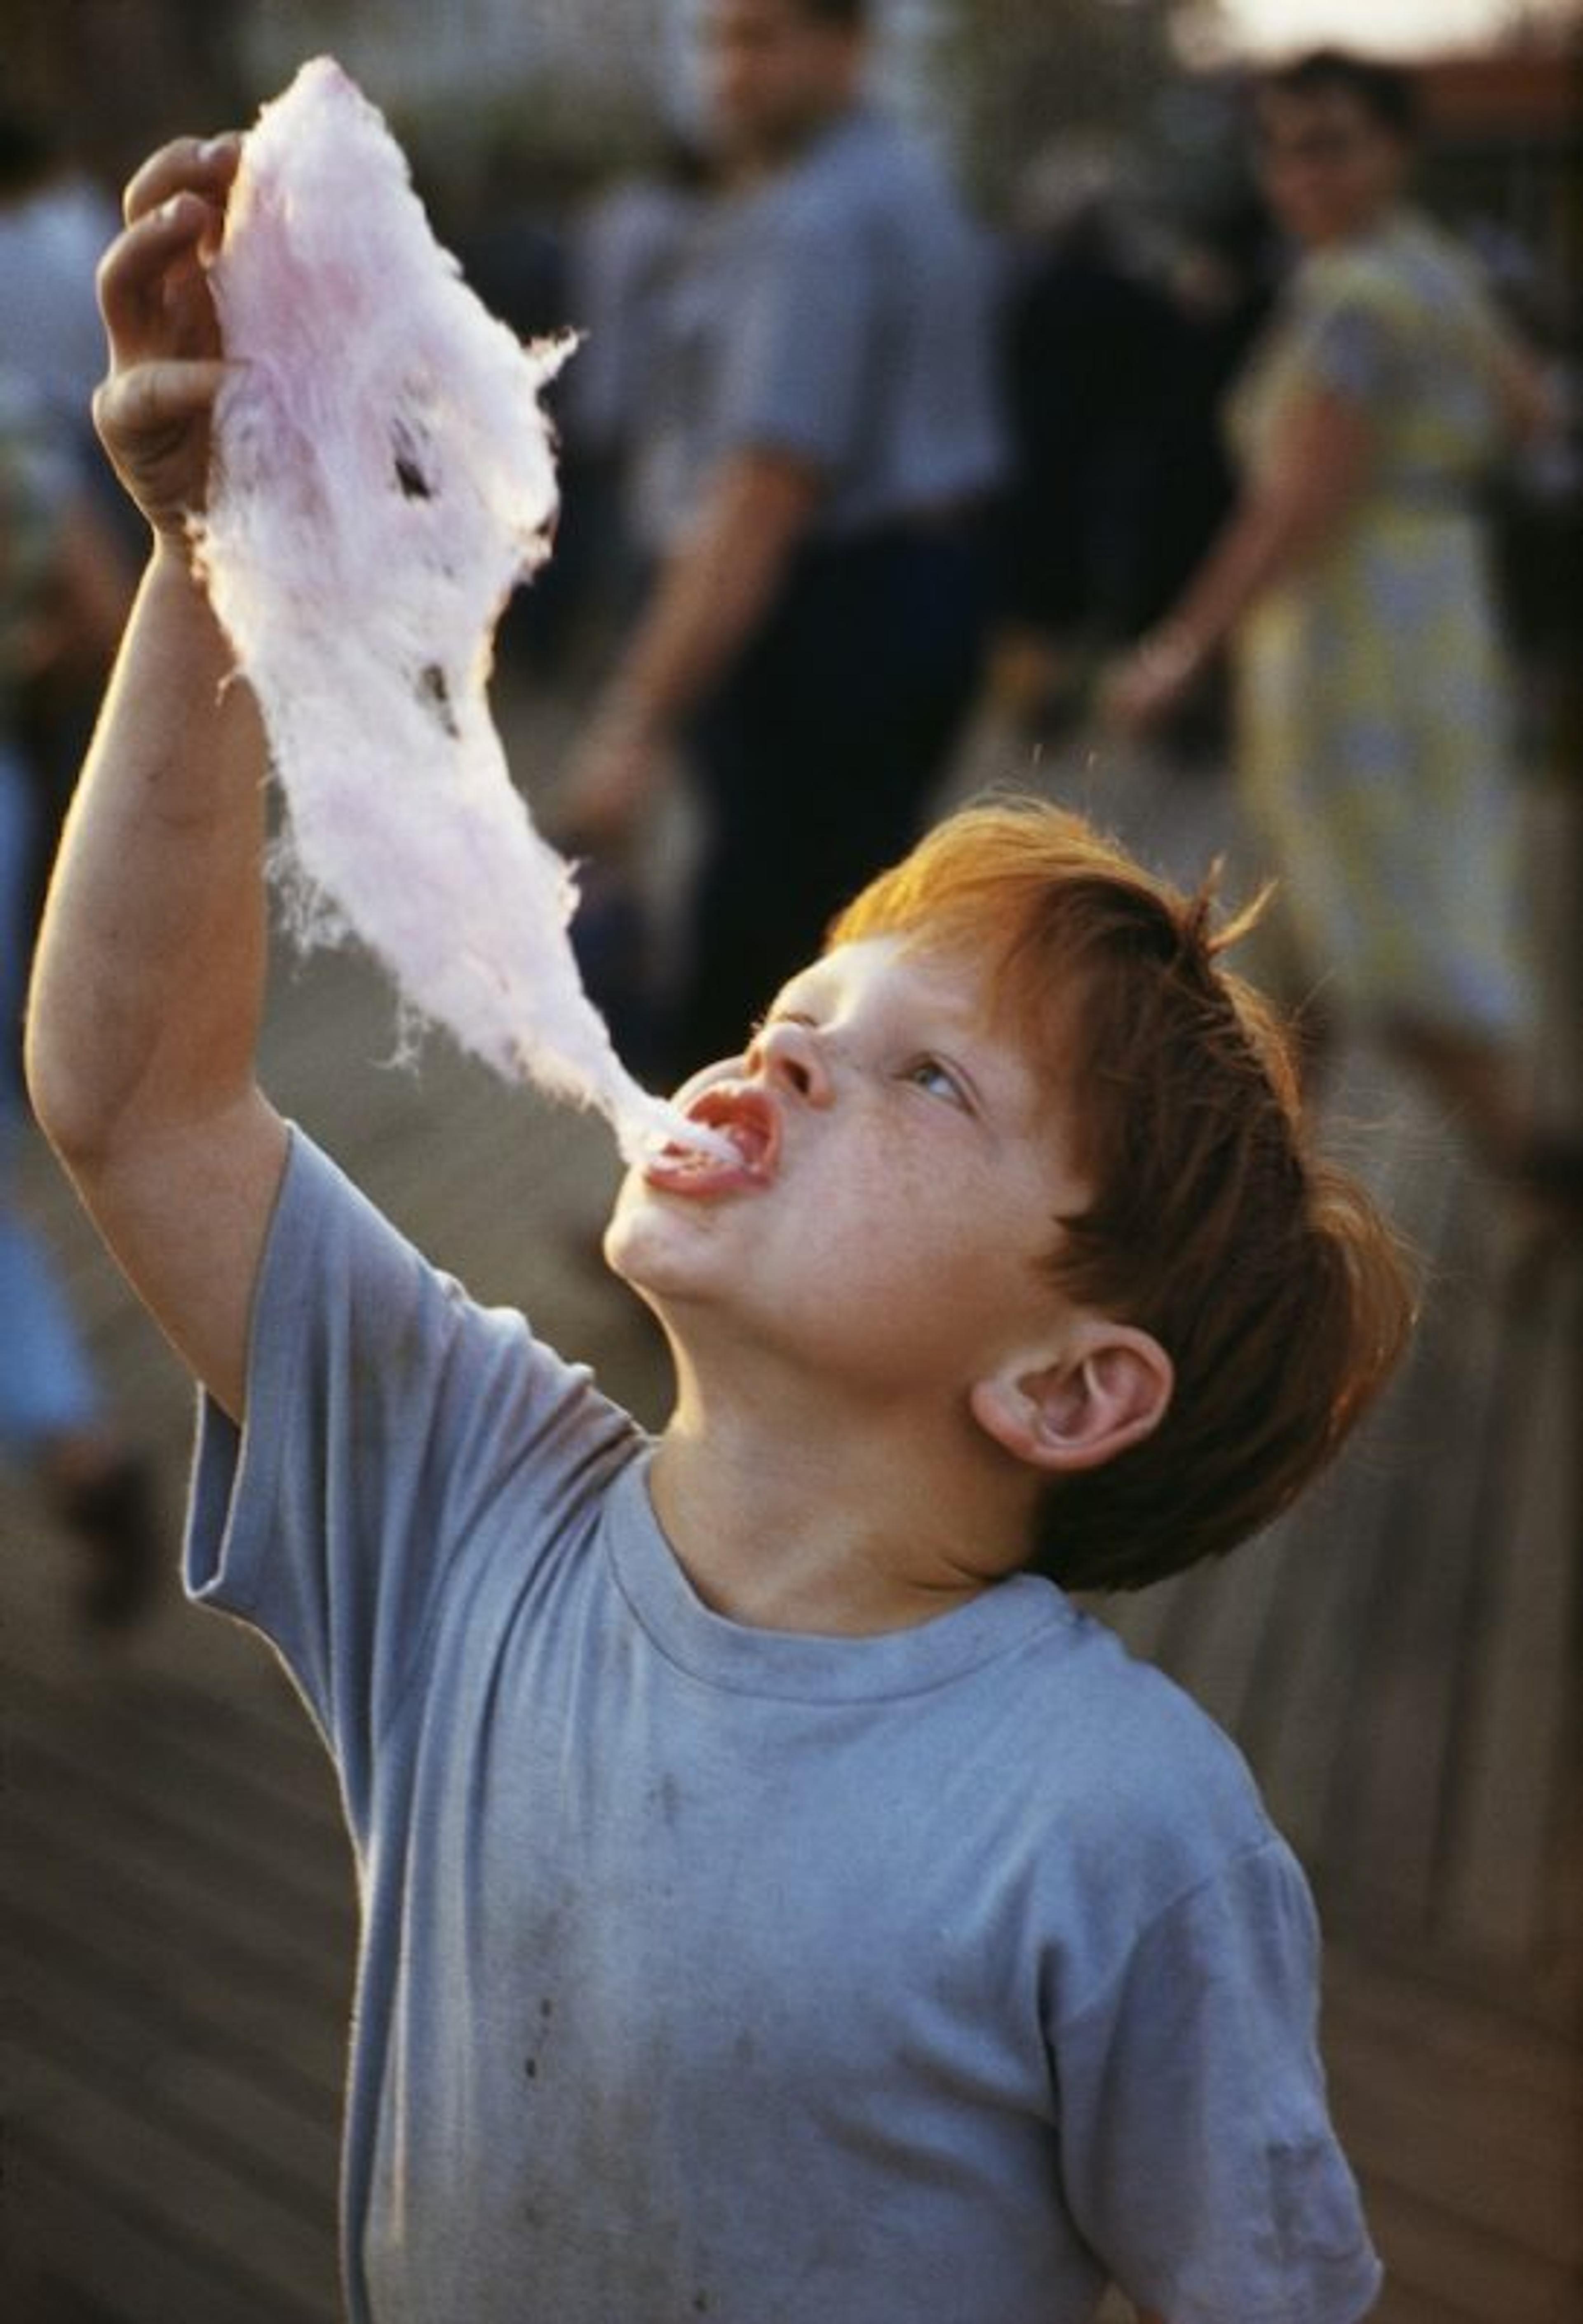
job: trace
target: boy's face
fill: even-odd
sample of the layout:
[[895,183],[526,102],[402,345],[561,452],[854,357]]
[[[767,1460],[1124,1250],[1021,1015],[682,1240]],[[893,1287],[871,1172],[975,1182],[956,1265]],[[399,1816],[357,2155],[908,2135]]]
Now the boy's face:
[[879,936],[836,948],[787,985],[745,1055],[695,1075],[677,1095],[685,1111],[720,1129],[739,1150],[734,1165],[674,1149],[628,1174],[605,1241],[610,1264],[657,1309],[683,1351],[708,1344],[777,1360],[849,1399],[957,1402],[972,1384],[1050,1329],[1063,1305],[1042,1265],[1056,1244],[1058,1217],[1082,1209],[1088,1191],[1070,1164],[1060,1110],[1012,1040],[991,1021],[981,967]]

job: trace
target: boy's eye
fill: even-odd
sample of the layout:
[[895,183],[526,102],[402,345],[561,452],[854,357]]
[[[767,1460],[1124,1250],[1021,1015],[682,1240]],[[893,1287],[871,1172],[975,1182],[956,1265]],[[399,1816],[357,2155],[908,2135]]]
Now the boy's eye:
[[936,1057],[925,1055],[913,1062],[906,1070],[903,1078],[914,1086],[968,1111],[969,1100],[964,1086],[957,1075]]

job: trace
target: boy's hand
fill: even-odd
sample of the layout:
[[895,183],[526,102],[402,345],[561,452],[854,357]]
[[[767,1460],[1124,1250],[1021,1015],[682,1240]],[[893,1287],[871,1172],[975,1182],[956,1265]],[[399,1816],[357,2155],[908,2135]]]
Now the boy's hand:
[[204,141],[183,139],[163,147],[134,175],[124,196],[125,227],[107,250],[98,272],[98,294],[108,340],[109,370],[94,400],[95,425],[121,480],[160,538],[185,548],[189,517],[204,505],[209,457],[209,413],[226,369],[207,270],[223,232],[225,208],[240,155],[241,139],[232,134]]

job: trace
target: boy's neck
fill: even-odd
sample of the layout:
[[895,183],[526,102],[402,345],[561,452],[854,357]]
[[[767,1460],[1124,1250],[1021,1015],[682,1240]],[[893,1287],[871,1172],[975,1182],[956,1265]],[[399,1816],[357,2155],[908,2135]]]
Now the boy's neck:
[[945,1446],[938,1425],[926,1432],[870,1424],[842,1433],[788,1430],[782,1412],[769,1426],[737,1405],[704,1410],[698,1398],[684,1396],[656,1453],[651,1481],[655,1508],[667,1539],[694,1589],[713,1611],[749,1627],[832,1636],[873,1635],[915,1627],[967,1603],[1019,1565],[1029,1515],[1027,1486],[981,1453],[964,1414],[962,1446]]

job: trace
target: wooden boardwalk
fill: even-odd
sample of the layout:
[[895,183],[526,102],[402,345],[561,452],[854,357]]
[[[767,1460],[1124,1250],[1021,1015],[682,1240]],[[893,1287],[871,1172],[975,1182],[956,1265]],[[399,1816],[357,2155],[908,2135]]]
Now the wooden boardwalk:
[[[1526,1263],[1494,1194],[1452,1159],[1435,1123],[1362,1062],[1343,1093],[1348,1109],[1376,1118],[1393,1199],[1431,1261],[1422,1346],[1367,1440],[1303,1512],[1227,1564],[1109,1610],[1133,1641],[1183,1680],[1238,1735],[1312,1873],[1330,1933],[1325,2043],[1336,2108],[1391,2273],[1381,2324],[1574,2324],[1583,2310],[1583,1793],[1578,1781],[1580,1268],[1576,1255]],[[73,1626],[71,1557],[23,1479],[0,1475],[0,1634],[4,1646],[4,2179],[0,2185],[0,2314],[11,2324],[329,2324],[337,2314],[333,2215],[337,2120],[353,1929],[349,1867],[327,1766],[272,1659],[238,1628],[184,1607],[172,1581],[152,1622],[116,1646],[91,1643]],[[614,1172],[601,1130],[508,1093],[437,1047],[419,1078],[381,1068],[393,1019],[369,973],[328,961],[280,980],[268,1050],[274,1092],[430,1251],[490,1298],[515,1301],[651,1420],[664,1387],[651,1329],[589,1259]],[[24,1156],[26,1201],[65,1256],[74,1296],[131,1423],[157,1452],[171,1528],[179,1507],[191,1414],[185,1382],[104,1260],[45,1156]]]

